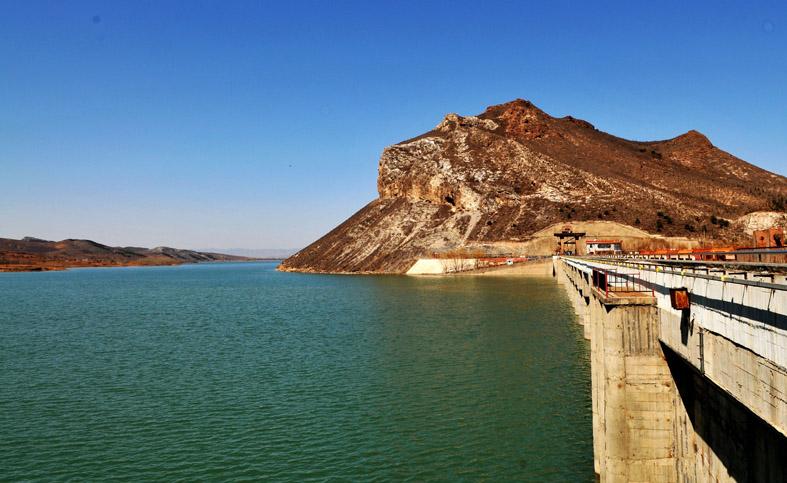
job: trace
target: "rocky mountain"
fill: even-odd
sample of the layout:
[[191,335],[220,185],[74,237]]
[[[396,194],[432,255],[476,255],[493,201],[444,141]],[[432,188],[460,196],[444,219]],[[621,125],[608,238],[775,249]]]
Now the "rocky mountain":
[[517,100],[490,107],[478,116],[447,115],[432,131],[384,149],[379,162],[378,197],[322,238],[283,262],[281,270],[328,272],[405,272],[419,256],[450,248],[501,242],[528,242],[536,232],[570,221],[594,220],[620,223],[660,236],[683,236],[728,243],[743,242],[748,239],[740,225],[750,212],[784,211],[787,197],[787,178],[758,168],[714,146],[708,138],[695,130],[664,141],[629,141],[598,130],[590,122],[570,117],[554,118],[527,101]]
[[0,238],[0,271],[56,270],[71,267],[104,266],[163,265],[218,261],[248,260],[244,257],[162,247],[150,249],[137,247],[110,247],[90,240],[68,239],[60,241],[50,241],[32,237],[26,237],[20,240]]

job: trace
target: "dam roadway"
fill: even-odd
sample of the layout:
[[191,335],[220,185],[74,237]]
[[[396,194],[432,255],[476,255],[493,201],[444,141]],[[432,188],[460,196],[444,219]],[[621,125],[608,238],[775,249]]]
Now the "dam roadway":
[[591,345],[592,406],[595,473],[600,481],[735,481],[787,482],[787,277],[787,265],[678,262],[609,258],[553,257],[553,273],[564,286]]

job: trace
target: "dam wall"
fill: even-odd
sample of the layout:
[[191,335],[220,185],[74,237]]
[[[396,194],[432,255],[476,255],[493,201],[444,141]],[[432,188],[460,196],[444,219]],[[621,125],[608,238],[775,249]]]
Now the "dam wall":
[[[619,265],[573,258],[555,258],[552,271],[565,288],[591,346],[591,379],[595,471],[600,481],[787,481],[787,439],[785,435],[787,372],[780,363],[786,334],[779,315],[785,292],[757,284],[728,287],[726,275],[710,277],[654,267],[642,268],[635,264]],[[671,307],[669,288],[689,288],[692,302],[690,310],[676,310]],[[611,292],[599,280],[607,281],[615,277],[627,282]]]
[[416,261],[405,274],[410,275],[434,275],[507,276],[519,275],[550,276],[552,269],[551,259],[539,258],[524,261],[517,261],[509,265],[498,262],[490,264],[489,259],[465,259],[421,258]]

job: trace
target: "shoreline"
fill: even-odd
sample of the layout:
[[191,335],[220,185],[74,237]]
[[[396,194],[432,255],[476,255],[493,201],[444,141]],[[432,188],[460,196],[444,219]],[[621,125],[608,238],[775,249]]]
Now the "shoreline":
[[530,262],[525,262],[512,265],[505,265],[481,268],[478,269],[446,274],[448,275],[465,276],[537,276],[552,277],[552,258],[549,259],[543,259]]
[[456,272],[413,274],[409,274],[406,272],[385,272],[363,271],[354,272],[340,271],[321,271],[306,269],[296,269],[279,265],[275,270],[285,273],[292,273],[322,275],[333,275],[350,276],[354,275],[373,276],[399,276],[432,277],[475,276],[551,276],[552,260],[550,258],[528,262],[524,262],[510,266],[506,265],[488,267],[477,269]]
[[228,263],[272,262],[282,261],[279,259],[252,259],[248,260],[218,260],[187,262],[159,263],[120,263],[116,264],[98,263],[62,264],[16,265],[11,264],[5,265],[0,265],[0,273],[24,273],[47,272],[57,272],[66,271],[72,269],[95,268],[129,268],[152,267],[170,267],[186,265],[198,265]]

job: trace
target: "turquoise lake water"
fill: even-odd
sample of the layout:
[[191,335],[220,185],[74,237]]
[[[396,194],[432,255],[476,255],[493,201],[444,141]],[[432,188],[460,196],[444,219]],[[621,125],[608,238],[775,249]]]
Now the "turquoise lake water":
[[0,274],[0,480],[68,480],[399,481],[593,481],[589,349],[564,294],[551,278],[339,276],[278,273],[271,262],[160,267],[80,269],[61,272]]

